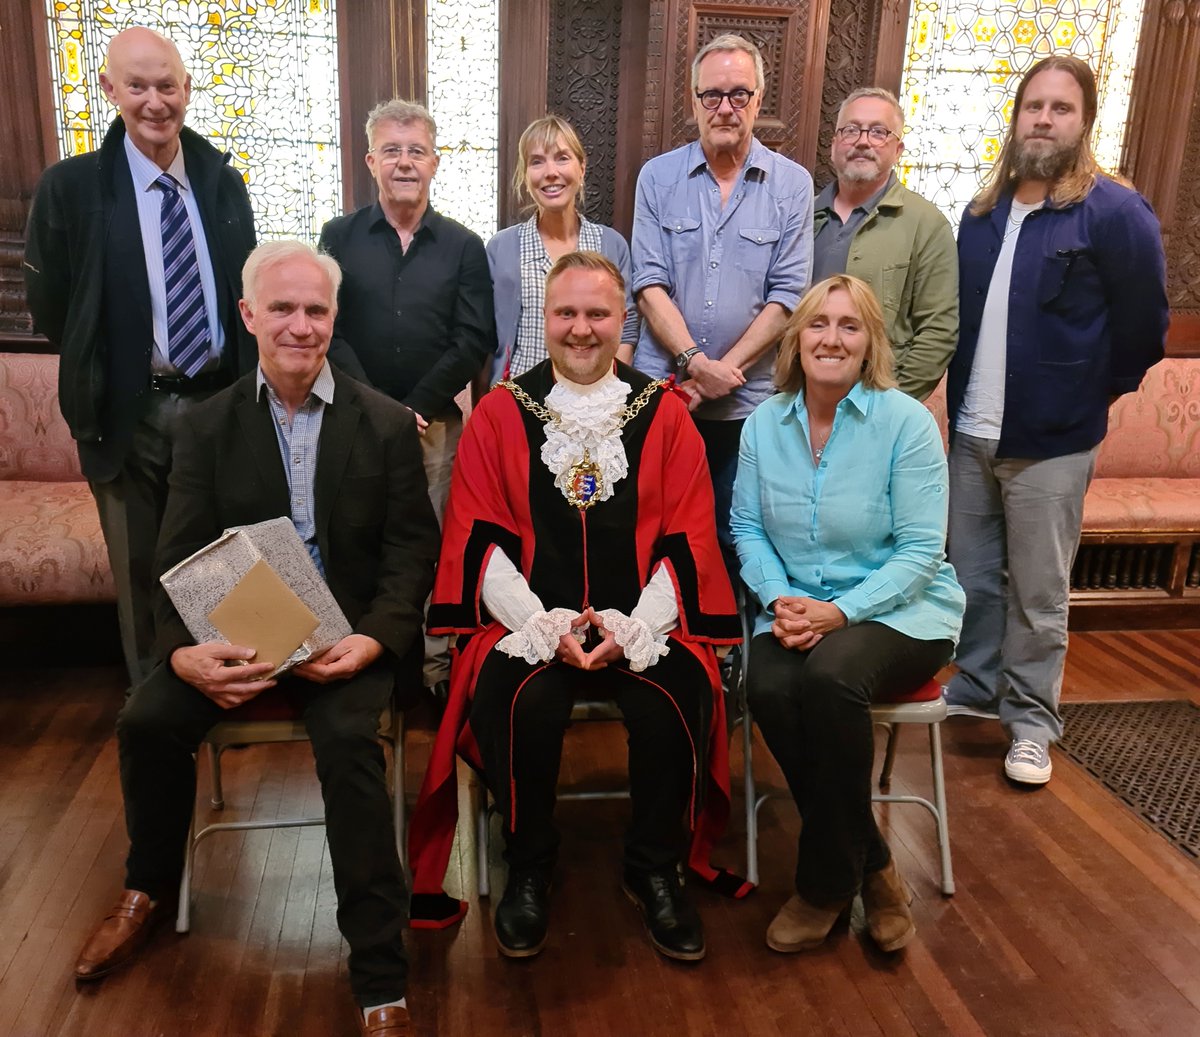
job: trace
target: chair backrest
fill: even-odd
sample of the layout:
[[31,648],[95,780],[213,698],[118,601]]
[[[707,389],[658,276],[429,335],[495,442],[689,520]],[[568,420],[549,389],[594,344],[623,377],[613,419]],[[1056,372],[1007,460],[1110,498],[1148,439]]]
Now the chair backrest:
[[1108,431],[1097,459],[1096,476],[1102,478],[1141,477],[1174,478],[1200,478],[1200,358],[1168,358],[1151,368],[1137,392],[1124,395],[1111,407]]

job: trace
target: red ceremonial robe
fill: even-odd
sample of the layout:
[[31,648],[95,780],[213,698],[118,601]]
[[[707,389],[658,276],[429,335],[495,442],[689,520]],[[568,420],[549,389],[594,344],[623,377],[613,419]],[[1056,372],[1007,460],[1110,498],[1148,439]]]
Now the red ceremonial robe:
[[[449,699],[408,833],[413,878],[412,926],[443,927],[462,917],[467,904],[447,899],[442,889],[457,818],[455,753],[482,771],[479,752],[468,721],[473,691],[482,662],[508,630],[491,618],[481,600],[482,578],[493,550],[500,548],[523,574],[546,608],[616,608],[628,614],[661,560],[676,590],[679,624],[669,635],[672,650],[692,653],[708,675],[713,696],[704,774],[699,767],[690,821],[694,833],[688,863],[695,873],[730,895],[743,896],[752,886],[710,865],[710,854],[729,812],[728,734],[714,646],[741,642],[736,607],[716,536],[713,494],[703,444],[681,397],[663,385],[621,431],[630,472],[615,488],[614,497],[581,511],[570,507],[541,461],[544,425],[502,384],[489,393],[472,413],[458,448],[444,524],[442,549],[429,617],[430,633],[459,635],[452,662]],[[516,381],[539,404],[555,383],[548,360]],[[632,387],[627,406],[651,383],[645,375],[619,363],[616,373]],[[552,531],[542,516],[552,512],[559,523]],[[578,536],[561,535],[578,521]],[[642,675],[653,679],[653,666]]]

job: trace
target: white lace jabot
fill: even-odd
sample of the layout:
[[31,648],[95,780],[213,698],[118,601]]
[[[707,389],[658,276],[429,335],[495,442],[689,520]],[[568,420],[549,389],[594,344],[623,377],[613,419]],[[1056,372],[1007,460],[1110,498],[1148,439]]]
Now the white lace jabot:
[[546,397],[545,406],[559,418],[545,425],[546,440],[541,451],[542,461],[555,477],[555,484],[566,497],[571,484],[571,469],[583,461],[585,455],[600,468],[601,486],[595,501],[601,502],[612,498],[615,484],[628,474],[628,463],[620,433],[623,422],[620,414],[632,389],[612,371],[587,386],[566,379],[556,368],[556,382]]

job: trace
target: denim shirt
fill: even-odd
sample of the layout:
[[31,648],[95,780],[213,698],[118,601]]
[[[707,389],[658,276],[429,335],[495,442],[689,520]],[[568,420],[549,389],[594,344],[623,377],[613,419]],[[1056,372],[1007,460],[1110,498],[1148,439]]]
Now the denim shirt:
[[804,596],[836,604],[851,624],[873,620],[919,640],[958,639],[966,599],[945,556],[948,474],[945,453],[934,418],[924,406],[895,389],[874,392],[858,383],[838,406],[831,433],[819,463],[813,461],[809,440],[808,415],[802,394],[778,394],[758,408],[743,428],[731,518],[743,579],[763,607],[756,621],[755,635],[769,630],[773,618],[766,610],[781,595]]
[[[651,286],[662,286],[678,308],[696,345],[708,356],[720,359],[740,338],[769,301],[792,311],[808,284],[812,257],[813,186],[807,170],[753,140],[746,162],[723,209],[719,185],[710,172],[700,142],[691,143],[648,161],[638,177],[631,251],[634,295]],[[726,397],[702,404],[695,416],[715,420],[743,418],[771,394],[775,349],[769,349],[744,373],[747,384]],[[658,379],[676,372],[672,354],[655,339],[647,321],[643,321],[633,366]]]

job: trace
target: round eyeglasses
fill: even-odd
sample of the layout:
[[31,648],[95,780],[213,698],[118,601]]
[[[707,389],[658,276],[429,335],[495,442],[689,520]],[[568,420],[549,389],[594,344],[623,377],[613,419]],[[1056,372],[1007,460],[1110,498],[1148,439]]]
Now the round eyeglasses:
[[886,143],[890,136],[900,140],[899,136],[886,127],[878,124],[863,128],[853,123],[837,128],[834,132],[838,140],[844,144],[853,145],[858,143],[864,133],[872,145],[880,146]]
[[696,95],[704,109],[712,111],[719,109],[723,100],[728,99],[731,107],[736,110],[745,109],[754,95],[758,91],[742,88],[736,88],[730,91],[722,91],[714,89],[702,91],[696,91]]

